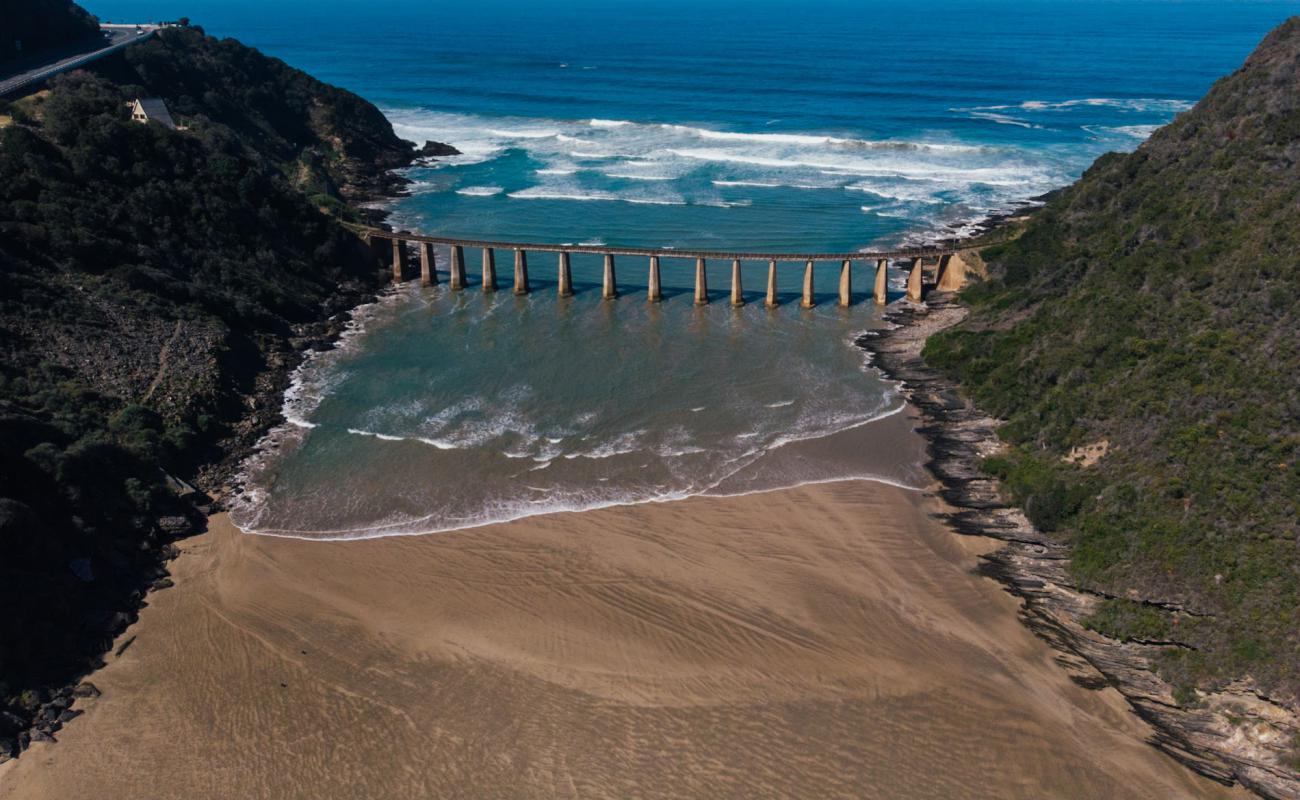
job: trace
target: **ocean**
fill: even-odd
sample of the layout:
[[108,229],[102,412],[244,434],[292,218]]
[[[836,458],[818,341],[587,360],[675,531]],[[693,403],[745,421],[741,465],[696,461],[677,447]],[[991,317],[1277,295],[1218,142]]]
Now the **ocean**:
[[[396,226],[439,235],[540,242],[773,251],[856,250],[961,235],[989,213],[1011,210],[1073,180],[1103,152],[1131,150],[1240,63],[1265,33],[1300,6],[1281,2],[967,2],[607,2],[442,4],[400,0],[251,3],[244,0],[91,0],[88,10],[114,22],[188,17],[214,35],[232,36],[378,104],[405,139],[451,143],[463,154],[410,169],[411,194],[388,205]],[[768,311],[761,303],[765,264],[746,264],[747,306],[733,310],[724,297],[730,265],[710,264],[711,306],[691,305],[692,263],[664,262],[664,303],[646,303],[643,260],[619,260],[619,299],[601,301],[599,260],[574,256],[575,298],[556,300],[554,256],[535,254],[529,263],[535,291],[526,298],[469,292],[404,285],[362,310],[340,347],[305,364],[286,403],[286,423],[252,460],[232,518],[247,531],[332,539],[442,531],[544,513],[863,477],[920,487],[925,478],[913,463],[882,470],[868,431],[872,420],[902,409],[895,389],[873,373],[851,340],[878,320],[866,267],[857,267],[854,306],[835,307],[836,269],[819,269],[817,309],[796,307],[801,267],[790,263],[780,277],[784,306]],[[497,268],[509,283],[509,253],[500,253]]]

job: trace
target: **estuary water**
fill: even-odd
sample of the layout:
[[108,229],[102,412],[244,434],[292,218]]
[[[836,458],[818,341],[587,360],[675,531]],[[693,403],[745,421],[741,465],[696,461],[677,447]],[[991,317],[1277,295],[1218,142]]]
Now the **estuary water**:
[[[410,169],[411,194],[390,205],[395,225],[421,232],[490,239],[683,248],[847,251],[961,234],[990,212],[1010,210],[1074,179],[1102,152],[1135,148],[1151,131],[1191,105],[1298,5],[1278,2],[703,2],[429,3],[383,0],[368,3],[108,0],[87,3],[103,19],[191,18],[213,34],[233,36],[377,103],[405,139],[450,142],[463,154]],[[254,460],[234,518],[244,529],[295,536],[334,538],[439,531],[559,510],[747,491],[858,476],[919,486],[915,464],[881,470],[867,423],[902,406],[892,387],[875,376],[849,342],[876,319],[866,269],[855,275],[855,306],[835,308],[835,271],[828,265],[817,274],[818,308],[797,308],[798,266],[781,275],[782,307],[768,312],[760,303],[764,264],[745,265],[749,305],[733,310],[725,300],[729,264],[711,264],[712,305],[692,307],[690,262],[664,262],[664,303],[646,303],[644,260],[619,260],[619,300],[600,300],[598,260],[574,257],[575,298],[556,301],[554,256],[533,255],[531,297],[463,292],[406,285],[363,310],[341,347],[303,368],[285,409],[290,420]],[[497,267],[508,289],[509,253],[500,253]],[[478,253],[466,255],[474,277]]]

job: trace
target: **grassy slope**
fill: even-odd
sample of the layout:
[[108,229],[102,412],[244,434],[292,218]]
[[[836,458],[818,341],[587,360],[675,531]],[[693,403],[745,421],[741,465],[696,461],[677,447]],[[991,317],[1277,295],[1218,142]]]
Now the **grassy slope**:
[[[1191,700],[1190,689],[1249,675],[1266,691],[1295,702],[1300,680],[1300,318],[1300,18],[1292,18],[1270,34],[1240,70],[1218,82],[1200,104],[1158,132],[1132,155],[1107,155],[1036,216],[1021,239],[986,253],[996,279],[966,293],[973,312],[965,324],[930,341],[924,357],[962,380],[979,404],[1008,419],[1003,435],[1015,448],[990,464],[1038,525],[1074,542],[1073,570],[1082,584],[1121,598],[1149,599],[1187,610],[1181,613],[1121,599],[1109,601],[1091,623],[1112,636],[1185,642],[1192,648],[1171,648],[1161,668]],[[1087,469],[1062,463],[1071,447],[1103,439],[1113,447],[1097,466]]]

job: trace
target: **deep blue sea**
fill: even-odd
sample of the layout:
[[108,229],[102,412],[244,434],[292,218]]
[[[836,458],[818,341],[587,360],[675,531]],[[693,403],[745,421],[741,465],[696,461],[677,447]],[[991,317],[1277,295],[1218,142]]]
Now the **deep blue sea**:
[[[412,195],[391,205],[395,224],[424,232],[491,239],[679,247],[845,251],[961,233],[989,212],[1006,210],[1073,180],[1103,151],[1133,149],[1240,63],[1267,31],[1300,8],[1296,2],[900,1],[499,2],[163,0],[88,0],[90,11],[117,22],[188,17],[214,35],[232,36],[376,103],[406,139],[451,142],[464,155],[411,169]],[[370,308],[343,347],[305,367],[289,404],[291,423],[250,467],[249,491],[236,519],[247,528],[321,537],[435,531],[538,513],[856,476],[905,480],[856,463],[849,447],[808,448],[901,406],[892,388],[874,375],[849,343],[877,314],[869,302],[837,310],[830,268],[817,277],[825,302],[812,311],[715,304],[698,310],[689,303],[690,265],[665,263],[665,303],[645,303],[643,263],[619,263],[621,299],[601,302],[597,262],[574,258],[578,297],[556,301],[552,259],[533,259],[535,293],[527,298],[406,286]],[[746,265],[747,289],[761,289],[763,265]],[[728,264],[716,264],[709,282],[725,288]],[[783,274],[781,290],[793,299],[799,274]],[[860,291],[870,284],[866,269],[854,277]]]

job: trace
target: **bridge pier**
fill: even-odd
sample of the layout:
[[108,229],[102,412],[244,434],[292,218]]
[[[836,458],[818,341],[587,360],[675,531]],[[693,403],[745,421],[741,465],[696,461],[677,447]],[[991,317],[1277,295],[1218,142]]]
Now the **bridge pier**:
[[921,302],[922,296],[923,259],[919,257],[914,259],[907,285],[907,299],[912,302]]
[[489,292],[495,292],[498,288],[495,265],[494,252],[492,248],[484,247],[482,251],[482,291],[486,293]]
[[704,258],[696,258],[695,277],[694,304],[698,306],[709,304],[707,283],[706,262]]
[[839,285],[839,306],[843,308],[848,308],[851,303],[851,261],[846,259],[842,261]]
[[615,299],[618,295],[616,287],[615,262],[613,254],[604,254],[604,260],[602,290],[602,299]]
[[660,258],[657,256],[649,256],[649,263],[648,294],[648,302],[655,303],[662,301],[660,266]]
[[427,242],[421,242],[419,246],[421,261],[421,286],[428,286],[435,285],[438,283],[436,262],[436,257],[433,243]]
[[516,248],[514,262],[514,280],[513,293],[516,295],[525,295],[529,293],[529,284],[527,268],[527,260],[526,251]]
[[765,307],[770,309],[778,307],[777,288],[777,263],[775,259],[769,260],[767,281],[765,302],[764,303]]
[[450,288],[454,290],[463,290],[467,284],[464,263],[463,247],[460,245],[452,245],[450,248]]
[[806,261],[803,285],[803,291],[801,303],[801,308],[810,309],[815,306],[813,293],[814,271],[814,263],[811,259]]
[[966,282],[966,276],[967,264],[961,253],[945,256],[944,266],[937,280],[936,290],[942,292],[955,292],[963,288]]
[[399,283],[403,281],[409,264],[409,253],[404,240],[396,238],[392,238],[392,273],[394,282]]
[[888,259],[878,259],[874,287],[874,301],[876,305],[883,306],[887,304],[887,283]]
[[731,282],[731,306],[738,307],[745,305],[743,294],[741,272],[741,263],[739,259],[733,259],[732,265]]
[[558,297],[569,297],[573,296],[571,269],[570,262],[570,253],[563,251],[558,255]]

